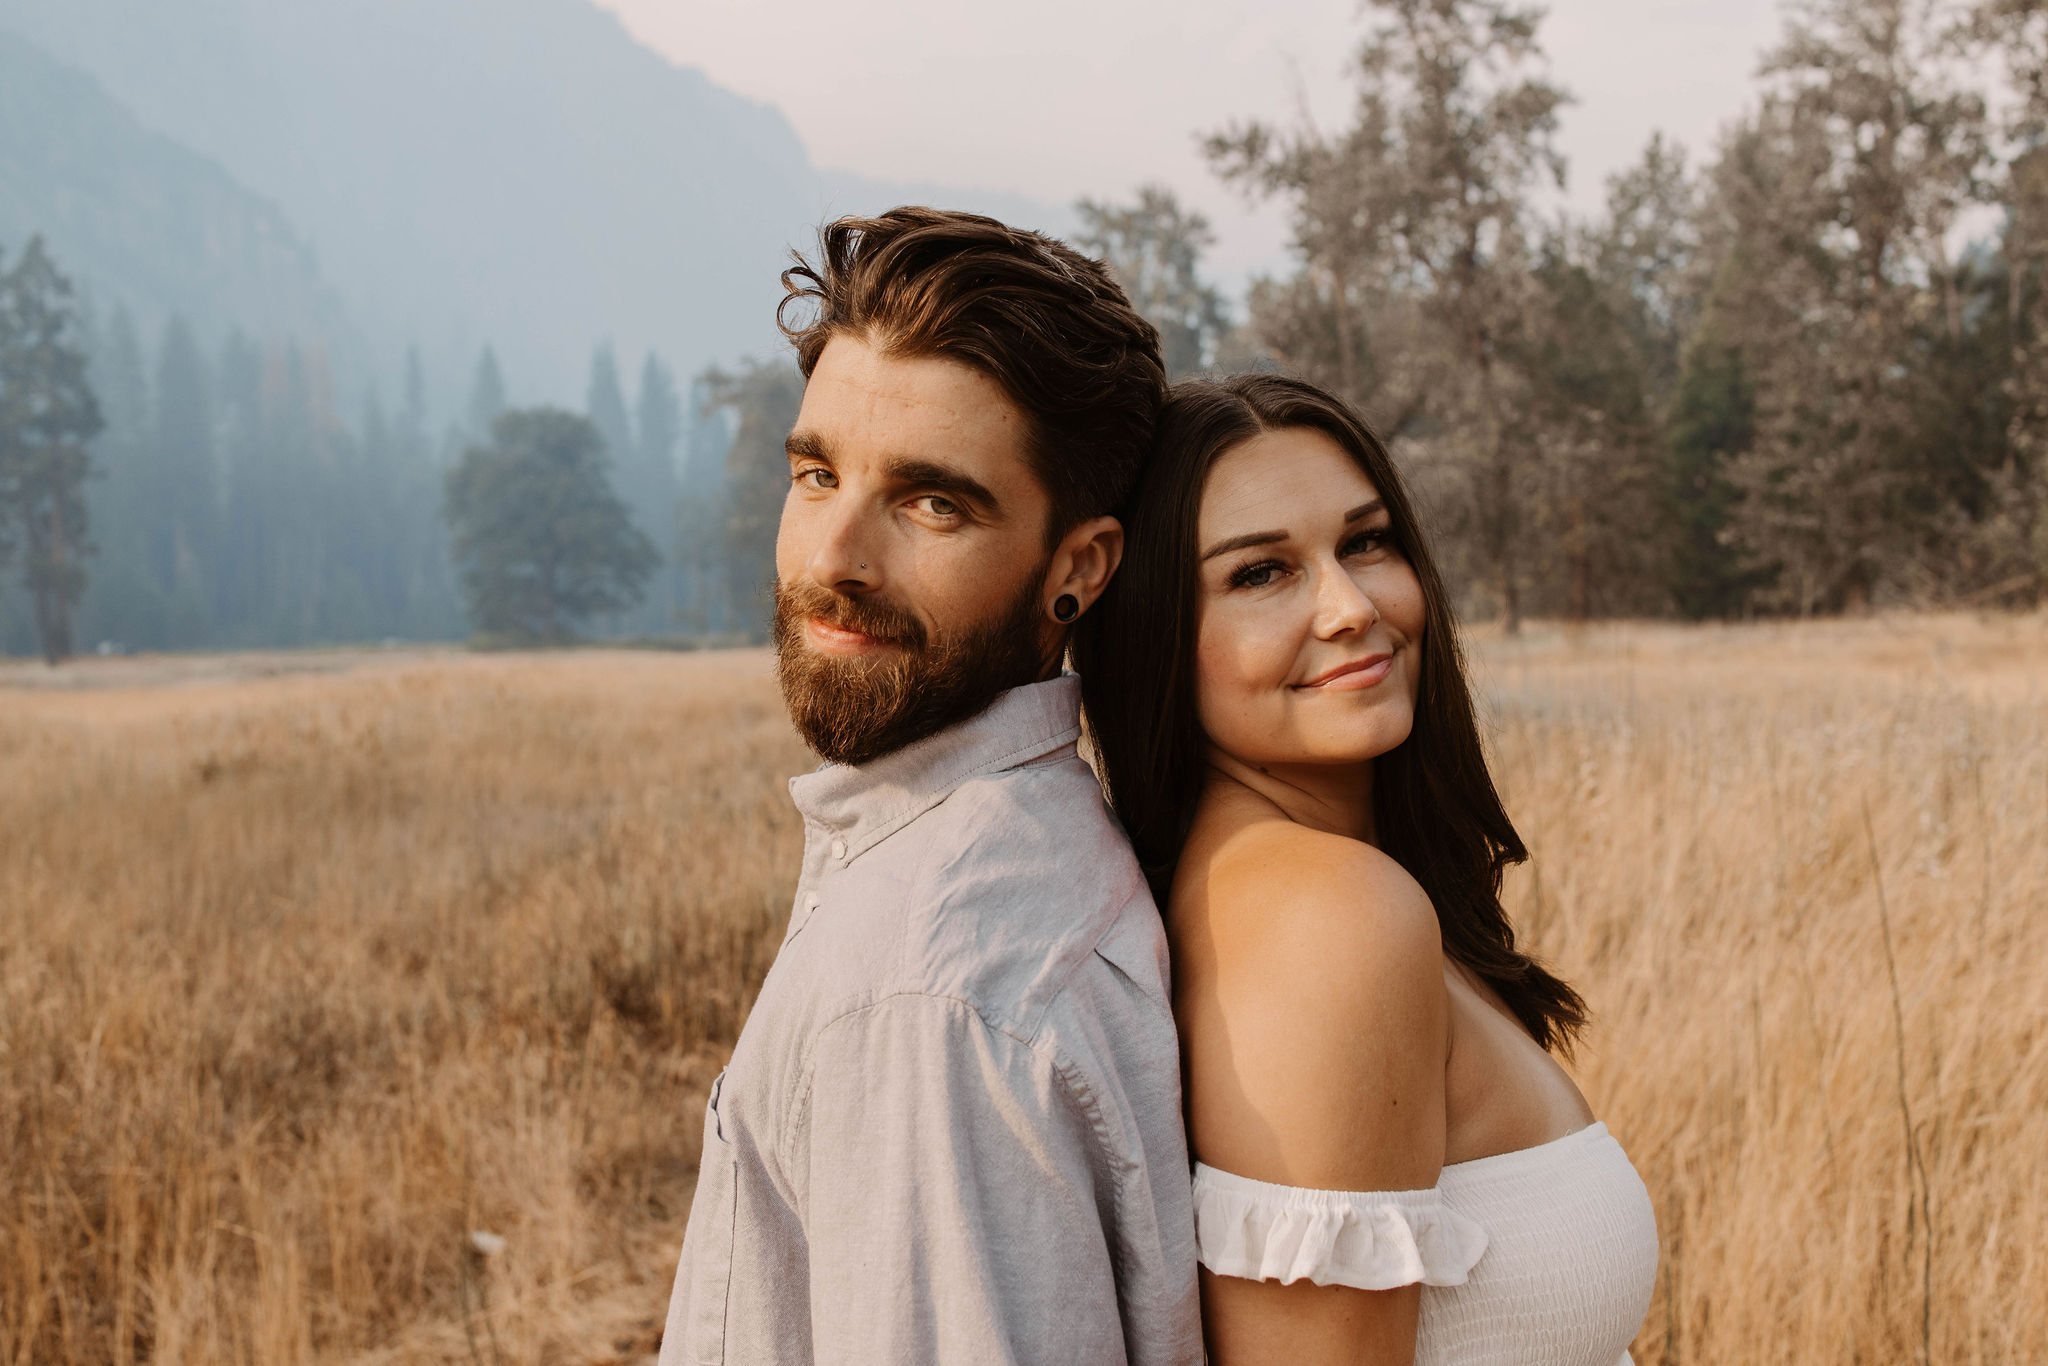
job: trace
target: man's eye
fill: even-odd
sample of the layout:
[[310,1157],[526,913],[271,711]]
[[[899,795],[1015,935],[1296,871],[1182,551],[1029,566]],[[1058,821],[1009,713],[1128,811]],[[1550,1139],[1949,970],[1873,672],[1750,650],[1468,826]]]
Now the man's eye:
[[814,466],[800,469],[793,474],[793,481],[799,483],[808,483],[812,488],[823,489],[837,488],[838,482],[836,474],[824,468]]
[[928,514],[940,518],[952,518],[961,515],[961,509],[950,499],[936,495],[925,495],[916,500],[918,506]]

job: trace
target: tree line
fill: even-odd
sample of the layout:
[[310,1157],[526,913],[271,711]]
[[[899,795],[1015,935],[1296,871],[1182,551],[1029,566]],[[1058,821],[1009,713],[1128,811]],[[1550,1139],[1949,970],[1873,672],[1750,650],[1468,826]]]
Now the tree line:
[[[610,346],[595,349],[585,411],[513,410],[493,351],[485,347],[455,416],[438,421],[416,351],[407,355],[395,405],[372,389],[350,415],[340,408],[321,348],[232,334],[212,350],[176,315],[148,345],[126,309],[94,310],[38,239],[0,267],[0,594],[0,649],[41,651],[52,663],[80,650],[207,649],[477,637],[508,641],[561,641],[579,633],[619,637],[744,637],[754,630],[752,595],[727,570],[724,461],[733,419],[720,403],[717,373],[682,388],[658,355],[647,355],[630,405]],[[521,481],[519,458],[561,451],[565,431],[582,502],[568,550],[611,565],[617,576],[600,590],[565,588],[557,601],[507,590],[506,577],[529,576],[548,539],[535,536],[535,513],[496,505],[563,489]],[[611,505],[617,517],[590,519],[590,508]]]
[[2041,601],[2048,551],[2048,2],[2031,0],[1799,0],[1759,69],[1755,98],[1701,166],[1660,136],[1607,185],[1605,212],[1583,220],[1555,210],[1567,171],[1554,139],[1568,94],[1545,75],[1539,11],[1494,0],[1370,0],[1350,122],[1334,131],[1246,119],[1205,138],[1213,169],[1251,196],[1288,207],[1299,269],[1255,284],[1236,329],[1209,318],[1187,258],[1207,228],[1156,190],[1128,210],[1085,204],[1095,236],[1210,364],[1276,364],[1321,381],[1362,407],[1414,477],[1468,607],[1515,624],[1525,615],[1665,614],[1693,618],[1845,611],[1886,604],[2029,604]]
[[[1560,209],[1567,169],[1554,140],[1569,95],[1546,76],[1539,11],[1498,0],[1370,0],[1348,122],[1333,130],[1245,119],[1205,135],[1215,173],[1291,214],[1295,269],[1254,283],[1238,318],[1201,272],[1211,229],[1163,188],[1143,187],[1129,203],[1079,202],[1077,244],[1106,260],[1160,331],[1172,372],[1276,366],[1327,384],[1369,415],[1415,483],[1465,610],[1516,624],[1525,616],[1809,614],[1888,605],[2029,605],[2042,599],[2048,551],[2048,0],[1798,0],[1759,69],[1755,96],[1704,161],[1654,135],[1590,217]],[[684,388],[651,354],[630,397],[611,348],[596,348],[582,412],[512,407],[488,347],[459,406],[432,404],[415,355],[392,407],[373,393],[342,415],[319,348],[231,336],[212,354],[174,317],[148,353],[127,315],[83,307],[39,243],[0,267],[0,552],[28,606],[0,642],[17,650],[28,627],[52,658],[102,639],[129,647],[204,648],[386,638],[758,637],[800,377],[782,360],[705,372]]]

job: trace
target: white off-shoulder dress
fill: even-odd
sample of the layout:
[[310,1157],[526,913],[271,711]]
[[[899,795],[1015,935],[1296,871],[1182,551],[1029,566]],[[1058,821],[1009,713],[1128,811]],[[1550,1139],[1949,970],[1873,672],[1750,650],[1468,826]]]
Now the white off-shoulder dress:
[[1654,1211],[1643,1181],[1604,1124],[1535,1147],[1446,1166],[1433,1190],[1357,1193],[1292,1187],[1254,1180],[1195,1164],[1194,1197],[1200,1262],[1215,1274],[1376,1290],[1423,1285],[1415,1366],[1625,1366],[1652,1294],[1659,1250]]

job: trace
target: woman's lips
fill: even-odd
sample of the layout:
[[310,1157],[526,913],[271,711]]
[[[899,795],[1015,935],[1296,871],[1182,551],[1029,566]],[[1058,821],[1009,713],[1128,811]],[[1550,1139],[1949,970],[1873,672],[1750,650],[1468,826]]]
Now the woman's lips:
[[1378,653],[1337,666],[1298,686],[1303,689],[1314,689],[1326,691],[1345,691],[1369,688],[1381,682],[1390,672],[1394,656],[1390,653]]
[[816,617],[809,617],[805,623],[806,636],[814,647],[826,653],[845,654],[862,654],[892,645],[893,641],[831,624]]

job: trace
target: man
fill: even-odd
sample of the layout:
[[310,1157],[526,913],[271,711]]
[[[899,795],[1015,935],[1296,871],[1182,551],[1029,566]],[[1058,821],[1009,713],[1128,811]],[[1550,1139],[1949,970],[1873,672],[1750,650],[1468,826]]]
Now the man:
[[1115,510],[1133,487],[1165,389],[1156,336],[1097,264],[1048,239],[972,215],[901,209],[826,227],[819,261],[785,273],[786,300],[816,315],[790,327],[808,387],[787,446],[792,480],[778,535],[775,631],[780,683],[794,724],[828,765],[790,783],[807,832],[788,935],[706,1110],[703,1159],[662,1347],[661,1363],[1177,1363],[1201,1360],[1193,1223],[1162,927],[1132,856],[1078,755],[1078,679],[1059,673],[1068,625],[1099,597],[1122,555]]

